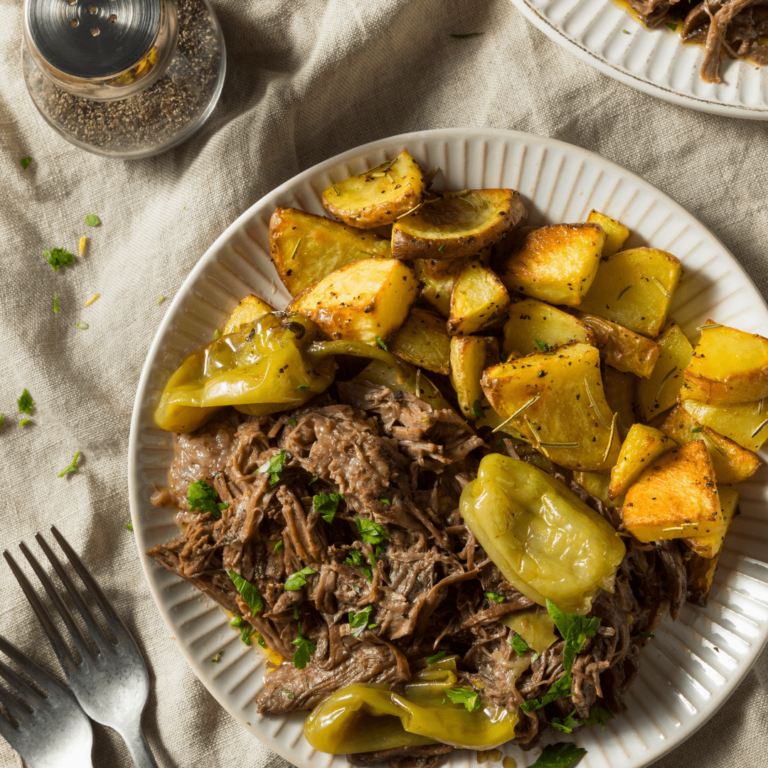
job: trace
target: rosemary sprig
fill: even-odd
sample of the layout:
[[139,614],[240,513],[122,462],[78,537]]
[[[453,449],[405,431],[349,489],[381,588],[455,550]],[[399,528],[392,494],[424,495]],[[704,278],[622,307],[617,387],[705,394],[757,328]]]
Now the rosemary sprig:
[[651,278],[656,285],[662,292],[666,298],[671,298],[671,295],[667,291],[661,282],[657,277],[653,276]]
[[303,238],[300,238],[297,243],[290,258],[290,260],[294,260],[296,256],[302,243]]
[[762,397],[759,401],[758,410],[758,415],[760,415],[762,414],[763,406],[763,399]]
[[408,215],[414,213],[420,209],[424,203],[419,203],[411,209],[402,214],[398,216],[396,220],[403,218]]
[[724,327],[722,324],[713,323],[709,323],[702,326],[698,326],[695,330],[702,331],[708,329],[712,329]]
[[592,406],[601,422],[605,428],[610,428],[608,424],[603,416],[600,411],[595,400],[588,382],[589,381],[585,380],[585,384],[587,391],[588,397]]
[[751,437],[755,437],[767,424],[768,426],[768,419],[761,424],[757,427],[757,428],[751,435]]
[[628,290],[634,286],[634,284],[630,284],[623,289],[622,290],[619,294],[616,301],[619,301],[622,297]]
[[500,430],[513,420],[521,415],[541,397],[541,392],[532,398],[520,408],[498,426],[491,431],[495,433]]
[[661,382],[651,403],[658,405],[658,397],[660,394],[662,389],[666,382],[673,373],[678,370],[678,366],[674,366],[664,377]]
[[532,435],[534,441],[534,447],[539,450],[548,458],[550,458],[548,453],[546,447],[542,447],[541,443],[527,415],[523,417]]
[[539,441],[539,446],[550,448],[578,448],[580,443],[574,442],[559,442]]
[[424,187],[429,188],[436,176],[440,170],[440,167],[435,167],[432,171],[425,175],[424,180]]
[[603,462],[607,461],[612,445],[614,438],[617,419],[617,413],[614,413],[611,424],[611,428],[608,442],[603,458]]
[[338,189],[335,184],[330,185],[337,196],[340,196],[340,193]]

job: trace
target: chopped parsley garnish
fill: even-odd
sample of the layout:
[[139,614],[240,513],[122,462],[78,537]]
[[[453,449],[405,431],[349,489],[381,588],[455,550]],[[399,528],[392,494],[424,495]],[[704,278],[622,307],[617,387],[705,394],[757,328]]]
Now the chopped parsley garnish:
[[217,663],[219,662],[224,651],[223,649],[217,652],[215,656],[211,659],[211,663]]
[[282,539],[275,544],[273,551],[278,552],[282,550],[284,545]]
[[308,483],[308,485],[311,485],[316,482],[319,478],[320,477],[314,476]]
[[436,654],[432,656],[427,659],[427,665],[430,665],[446,657],[446,651],[441,651]]
[[218,340],[219,339],[221,335],[219,330],[217,329],[215,329],[214,336],[214,338]]
[[268,647],[262,635],[258,633],[257,638],[257,642],[259,646],[266,649]]
[[295,698],[295,694],[294,694],[290,691],[287,689],[283,689],[283,691],[288,698],[292,700],[296,699]]
[[287,458],[287,452],[284,448],[276,455],[260,467],[259,466],[258,472],[264,474],[269,474],[269,485],[275,485],[280,479],[280,474],[283,470],[284,464]]
[[484,408],[483,410],[481,402],[479,399],[474,401],[471,411],[474,416],[481,419],[485,417]]
[[557,718],[553,718],[550,724],[557,730],[563,733],[571,733],[575,727],[589,727],[599,724],[604,731],[606,721],[614,718],[613,714],[603,707],[598,705],[593,707],[586,719],[576,719],[575,712],[571,712],[565,719]]
[[310,640],[303,637],[299,627],[299,634],[298,638],[292,641],[292,645],[298,646],[293,656],[293,661],[294,665],[297,669],[301,669],[305,668],[311,659],[311,655],[315,653],[316,649],[316,644]]
[[552,350],[549,344],[539,339],[535,339],[535,343],[542,352],[548,352]]
[[522,636],[516,633],[510,641],[510,644],[517,655],[520,656],[524,655],[526,652],[530,650],[530,647]]
[[54,272],[58,272],[60,267],[64,266],[68,268],[74,261],[74,255],[62,248],[55,248],[48,251],[43,251],[43,254],[54,271]]
[[391,505],[391,501],[387,498],[382,498],[381,497],[380,502],[386,505]]
[[526,712],[531,712],[539,709],[561,697],[568,696],[571,690],[571,674],[576,654],[580,652],[588,638],[594,637],[601,623],[599,618],[589,618],[575,614],[568,614],[561,610],[551,601],[547,599],[547,609],[562,637],[566,641],[562,654],[564,673],[559,679],[540,700],[536,699],[524,702],[520,707]]
[[58,296],[56,292],[54,295],[54,300],[53,309],[54,313],[58,313],[59,311]]
[[371,611],[373,606],[369,604],[367,607],[357,612],[349,610],[348,617],[351,633],[354,636],[359,638],[368,625]]
[[165,296],[161,295],[156,302],[156,306],[157,304],[158,306],[165,300]]
[[368,554],[368,558],[370,563],[373,568],[375,568],[379,557],[380,557],[382,550],[382,546],[376,546],[373,551]]
[[355,549],[351,549],[348,557],[344,560],[344,564],[352,566],[361,566],[365,563],[363,556],[360,550]]
[[494,602],[501,603],[506,599],[501,595],[495,592],[487,591],[483,593],[486,598]]
[[387,351],[387,347],[383,340],[378,336],[375,336],[376,341],[378,346],[382,349],[386,351]]
[[191,511],[198,511],[211,514],[216,519],[221,518],[221,512],[229,507],[228,503],[218,502],[218,493],[215,488],[207,483],[205,479],[201,479],[190,484],[188,490],[188,504]]
[[298,607],[296,603],[295,602],[292,606],[294,617],[297,621],[300,621],[300,617]]
[[621,31],[625,34],[629,35],[631,33],[628,30],[624,29]]
[[58,475],[58,478],[64,477],[66,474],[80,472],[76,465],[81,452],[77,450],[71,463],[71,464]]
[[76,323],[77,328],[81,330],[86,330],[89,328],[89,324],[81,321]]
[[370,569],[366,567],[362,567],[361,570],[362,574],[365,576],[368,581],[372,583],[373,579],[373,575],[371,569]]
[[21,164],[23,169],[26,170],[32,161],[31,157],[30,156],[26,156],[21,159]]
[[343,498],[343,494],[333,492],[329,494],[318,494],[313,496],[313,505],[314,509],[328,524],[332,524],[340,502]]
[[25,427],[31,423],[31,420],[27,419],[23,419],[19,422],[19,426],[21,427]]
[[302,588],[306,583],[306,576],[318,573],[310,567],[306,567],[292,574],[287,580],[284,585],[284,589],[288,591],[295,591]]
[[129,531],[133,531],[133,527],[132,523],[128,523],[127,525],[126,523],[125,529]]
[[233,615],[229,621],[230,626],[235,627],[239,627],[244,624],[242,617],[237,615]]
[[24,413],[32,415],[34,411],[34,402],[26,387],[21,396],[17,400],[18,409],[20,413]]
[[306,389],[310,388],[306,385],[301,384],[296,387],[295,390],[300,390]]
[[674,23],[668,22],[666,25],[670,30],[675,31],[677,30],[677,25]]
[[656,636],[652,633],[644,631],[640,631],[638,634],[644,637],[651,638],[652,640]]
[[237,590],[250,610],[254,617],[259,612],[263,606],[263,601],[256,587],[230,568],[228,573]]
[[288,422],[293,426],[297,426],[297,420],[293,418],[288,418]]
[[373,544],[382,544],[387,541],[391,541],[383,526],[371,520],[362,519],[358,517],[355,519],[361,539],[364,543]]
[[85,219],[85,225],[93,227],[98,226],[100,223],[99,217],[93,214],[88,214]]
[[702,432],[703,430],[703,426],[698,426],[691,429],[691,432],[694,433]]
[[2,426],[4,419],[4,414],[1,414],[0,412],[0,426]]
[[467,688],[457,688],[455,689],[447,689],[445,692],[449,699],[456,704],[463,704],[468,711],[473,711],[481,707],[481,702],[478,692]]
[[247,646],[251,646],[252,642],[251,637],[255,631],[255,630],[251,625],[246,622],[242,622],[238,627],[241,635],[241,641]]
[[557,744],[549,745],[544,749],[537,761],[530,766],[530,768],[566,768],[582,757],[586,754],[586,750],[578,747],[574,744],[570,742],[563,742]]
[[473,33],[454,34],[450,34],[451,38],[462,39],[469,38],[484,34],[481,32],[471,32]]

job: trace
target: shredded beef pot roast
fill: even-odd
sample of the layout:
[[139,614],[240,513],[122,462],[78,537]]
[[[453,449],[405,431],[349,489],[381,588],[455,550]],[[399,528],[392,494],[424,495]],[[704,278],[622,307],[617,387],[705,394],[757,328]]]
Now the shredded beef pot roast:
[[[453,410],[436,411],[414,395],[355,380],[336,385],[337,402],[327,394],[292,412],[273,417],[245,417],[231,410],[191,435],[178,435],[170,488],[155,493],[156,505],[177,507],[184,533],[146,553],[231,611],[247,619],[268,645],[288,661],[268,674],[257,702],[259,711],[278,715],[314,707],[322,698],[355,681],[403,685],[439,651],[459,655],[460,678],[481,683],[482,695],[494,705],[515,709],[525,700],[542,697],[563,673],[561,640],[543,653],[517,678],[510,630],[499,619],[533,604],[504,579],[459,516],[459,496],[488,447]],[[595,638],[589,638],[573,664],[572,695],[549,706],[585,719],[595,702],[620,713],[623,694],[638,672],[639,651],[668,608],[675,615],[686,596],[685,571],[676,542],[642,546],[627,537],[627,554],[619,569],[614,594],[599,593],[591,613],[603,621]],[[418,747],[354,756],[358,765],[384,760],[428,768],[443,760],[450,747]],[[188,485],[202,478],[213,484],[227,507],[217,520],[210,514],[190,511],[187,502]],[[232,568],[257,587],[266,605],[261,615],[253,618],[227,573]],[[521,715],[514,740],[523,747],[533,747],[546,723],[543,710]],[[290,661],[299,629],[293,606],[298,607],[302,635],[318,646],[307,667],[298,670]],[[379,550],[361,541],[355,517],[382,524],[389,538]],[[331,525],[313,508],[312,495],[333,492],[344,494]],[[358,638],[349,632],[348,613],[370,607],[375,630],[365,629]],[[557,475],[616,527],[618,516],[564,475]],[[288,454],[278,483],[257,470],[284,449]],[[317,571],[299,591],[284,590],[287,577],[308,566]],[[366,566],[348,565],[352,549],[361,550]],[[484,599],[485,590],[505,596],[503,604]],[[518,459],[509,440],[503,450]]]

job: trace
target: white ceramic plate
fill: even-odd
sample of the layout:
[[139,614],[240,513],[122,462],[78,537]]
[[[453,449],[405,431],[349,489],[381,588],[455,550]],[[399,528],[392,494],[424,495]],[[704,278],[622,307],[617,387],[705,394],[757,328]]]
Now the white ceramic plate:
[[[268,218],[277,205],[290,205],[321,214],[320,192],[334,181],[365,170],[406,148],[426,168],[441,167],[451,188],[510,187],[519,190],[529,208],[533,222],[583,222],[592,206],[622,221],[633,231],[629,246],[645,244],[671,251],[683,261],[684,275],[674,300],[674,316],[693,340],[699,337],[695,329],[710,317],[749,331],[768,330],[768,309],[742,269],[719,241],[687,212],[642,179],[593,154],[567,144],[518,132],[476,129],[453,129],[410,134],[373,143],[318,164],[274,190],[236,220],[202,257],[177,294],[155,338],[144,367],[135,403],[129,449],[129,484],[133,524],[141,551],[177,535],[173,511],[151,506],[152,483],[165,484],[172,457],[172,438],[155,427],[151,416],[164,381],[187,354],[210,341],[241,297],[253,291],[276,306],[288,299],[268,257]],[[742,515],[736,519],[727,538],[707,610],[685,607],[676,623],[666,620],[642,656],[642,674],[628,694],[629,713],[610,722],[604,731],[592,729],[574,739],[589,750],[583,768],[639,768],[655,760],[700,727],[726,699],[750,667],[768,637],[768,515],[765,510],[767,472],[763,470],[740,487]],[[222,706],[274,749],[301,768],[344,767],[346,759],[313,752],[302,736],[303,717],[261,717],[252,702],[263,683],[263,659],[257,647],[246,648],[225,621],[224,613],[179,578],[143,556],[144,570],[156,603],[193,670]],[[457,751],[449,764],[452,768],[474,765],[472,753]],[[528,756],[513,746],[509,750],[521,768],[533,762],[539,750]],[[222,647],[227,651],[218,665],[210,665],[210,658]]]
[[664,25],[649,31],[612,0],[511,0],[530,21],[555,42],[606,74],[636,89],[678,105],[715,114],[752,119],[768,119],[768,68],[759,68],[747,61],[728,60],[724,63],[721,84],[709,84],[701,80],[699,73],[703,60],[703,46],[682,43],[678,35]]

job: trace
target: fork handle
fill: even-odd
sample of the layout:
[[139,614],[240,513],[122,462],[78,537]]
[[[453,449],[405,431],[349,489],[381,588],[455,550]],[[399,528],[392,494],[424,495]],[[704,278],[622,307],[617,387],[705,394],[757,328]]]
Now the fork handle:
[[136,768],[158,768],[157,764],[151,751],[145,739],[139,724],[135,730],[125,731],[121,731],[120,733],[128,749],[133,762]]

